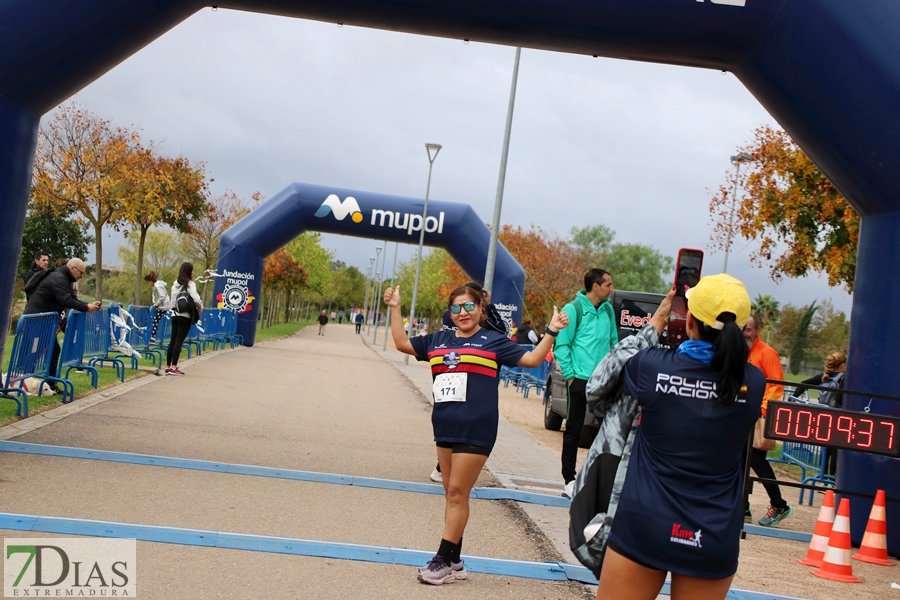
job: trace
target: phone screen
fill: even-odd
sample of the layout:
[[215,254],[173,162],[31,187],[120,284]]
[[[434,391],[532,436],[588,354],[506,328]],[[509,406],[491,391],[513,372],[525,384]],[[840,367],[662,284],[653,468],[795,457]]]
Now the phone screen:
[[693,287],[699,282],[704,253],[700,250],[688,249],[680,249],[678,256],[678,260],[675,285],[677,290],[684,290],[684,286]]

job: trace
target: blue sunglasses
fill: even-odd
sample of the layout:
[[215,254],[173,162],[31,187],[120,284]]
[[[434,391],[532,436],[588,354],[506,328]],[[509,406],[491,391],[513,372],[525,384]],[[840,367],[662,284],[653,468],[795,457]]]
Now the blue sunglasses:
[[460,314],[462,307],[468,312],[472,312],[476,306],[476,302],[472,301],[468,301],[463,303],[450,305],[449,307],[449,311],[454,314]]

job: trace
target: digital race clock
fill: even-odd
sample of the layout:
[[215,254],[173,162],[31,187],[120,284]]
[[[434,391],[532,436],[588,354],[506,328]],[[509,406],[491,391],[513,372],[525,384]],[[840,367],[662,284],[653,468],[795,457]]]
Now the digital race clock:
[[849,411],[811,404],[777,401],[769,401],[767,410],[765,438],[817,445],[828,447],[895,456],[900,455],[900,418]]

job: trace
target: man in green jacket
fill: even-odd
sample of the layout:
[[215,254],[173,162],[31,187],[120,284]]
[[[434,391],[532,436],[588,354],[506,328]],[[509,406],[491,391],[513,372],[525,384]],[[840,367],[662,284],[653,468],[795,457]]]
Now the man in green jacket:
[[577,450],[586,415],[586,384],[597,365],[618,341],[614,311],[609,300],[613,287],[611,275],[604,270],[593,268],[584,275],[584,290],[580,290],[574,300],[563,307],[569,318],[569,326],[559,332],[553,351],[562,373],[568,384],[569,405],[562,451],[562,474],[566,485],[564,495],[571,498],[576,473]]

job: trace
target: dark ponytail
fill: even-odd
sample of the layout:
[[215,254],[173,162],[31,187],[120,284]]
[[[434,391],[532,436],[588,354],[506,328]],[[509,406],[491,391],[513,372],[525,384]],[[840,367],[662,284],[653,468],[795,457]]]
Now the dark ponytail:
[[701,339],[713,344],[714,348],[713,356],[710,365],[720,374],[719,391],[719,400],[722,405],[728,406],[734,403],[743,383],[744,371],[747,362],[749,350],[741,329],[735,321],[735,315],[731,313],[721,313],[716,319],[725,325],[720,331],[706,325],[697,319]]

